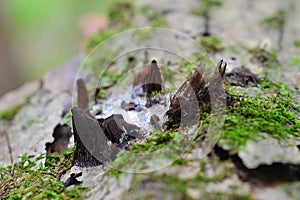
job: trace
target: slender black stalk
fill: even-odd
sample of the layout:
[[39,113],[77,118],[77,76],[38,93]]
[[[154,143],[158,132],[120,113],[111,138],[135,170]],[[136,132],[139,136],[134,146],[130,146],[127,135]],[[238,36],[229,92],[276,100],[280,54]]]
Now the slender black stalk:
[[210,18],[208,13],[205,13],[204,16],[204,31],[203,36],[210,36]]

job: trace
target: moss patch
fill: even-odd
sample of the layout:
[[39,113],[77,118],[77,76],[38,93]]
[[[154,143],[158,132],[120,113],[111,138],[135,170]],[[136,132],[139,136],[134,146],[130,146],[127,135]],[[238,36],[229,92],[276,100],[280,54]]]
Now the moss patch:
[[126,149],[128,150],[135,153],[140,153],[138,152],[143,151],[149,153],[155,152],[155,151],[164,147],[168,144],[173,140],[181,141],[183,137],[182,135],[181,135],[177,132],[171,132],[168,131],[164,132],[158,132],[153,134],[153,137],[147,138],[145,143],[135,143],[133,144],[129,147]]
[[157,175],[159,176],[153,175],[150,177],[159,181],[162,181],[167,187],[165,188],[166,192],[172,193],[174,194],[178,194],[183,197],[181,198],[184,199],[191,199],[191,198],[187,193],[187,181],[184,180],[177,177],[177,176],[168,175],[162,174],[164,175]]
[[[297,115],[300,115],[300,107],[293,102],[294,91],[288,88],[285,84],[271,81],[267,78],[261,79],[257,89],[258,93],[256,96],[249,96],[245,88],[245,93],[235,92],[236,86],[224,85],[226,90],[235,96],[237,102],[226,108],[225,122],[219,143],[230,147],[232,153],[235,153],[250,140],[256,141],[262,138],[261,133],[264,132],[279,140],[286,139],[292,137],[300,137],[300,123]],[[125,163],[129,163],[126,169],[146,169],[148,160],[143,157],[140,160],[138,153],[151,154],[158,152],[170,144],[170,149],[174,153],[169,155],[169,158],[175,160],[178,158],[177,153],[188,149],[184,149],[176,144],[180,144],[184,143],[183,136],[174,130],[170,131],[154,133],[152,137],[147,139],[142,143],[135,143],[118,155],[112,166],[116,169],[121,169]],[[205,129],[209,127],[211,116],[210,107],[208,106],[200,109],[201,123],[202,124],[200,137],[205,137]],[[179,160],[178,163],[187,164],[187,160]],[[115,171],[112,173],[120,173]]]
[[153,173],[140,175],[135,175],[132,184],[132,186],[126,194],[124,199],[179,199],[192,199],[187,193],[187,182],[177,177],[164,174],[160,175]]
[[134,36],[134,40],[138,43],[142,42],[143,41],[152,37],[152,29],[150,28],[146,28],[148,27],[141,29],[136,32]]
[[222,43],[220,39],[214,36],[206,36],[208,37],[203,37],[200,42],[200,44],[207,52],[212,53],[216,53],[222,51],[224,48]]
[[157,161],[157,167],[158,169],[165,166],[166,163],[161,163],[162,159],[168,162],[172,162],[177,159],[179,154],[185,151],[188,145],[184,142],[185,140],[183,136],[177,132],[166,131],[162,132],[153,133],[153,137],[147,138],[143,143],[133,143],[123,151],[118,154],[115,160],[111,163],[110,168],[107,172],[109,174],[113,174],[117,176],[121,173],[119,170],[127,172],[139,172],[148,169],[149,165],[154,165]]
[[282,10],[277,11],[274,15],[273,15],[265,18],[260,22],[264,25],[271,28],[272,27],[273,27],[277,28],[285,25],[286,21],[286,11]]
[[131,19],[134,14],[134,6],[132,1],[130,0],[125,0],[121,1],[115,1],[110,4],[108,8],[108,15],[110,23],[114,26],[116,26],[120,28],[122,27],[127,28],[125,27],[131,26]]
[[18,112],[19,112],[22,107],[22,105],[17,105],[1,113],[0,116],[1,119],[9,121],[13,119]]
[[202,1],[198,1],[200,2],[200,6],[197,8],[192,10],[191,13],[196,15],[203,16],[207,16],[210,11],[211,13],[211,9],[216,6],[222,6],[222,4],[223,4],[221,0],[200,0]]
[[147,5],[142,7],[141,6],[140,12],[144,15],[145,15],[149,22],[149,25],[153,27],[167,27],[167,24],[165,16],[161,13],[156,10],[153,6]]
[[294,42],[294,46],[298,48],[300,48],[300,40],[298,40]]
[[[134,175],[132,186],[129,190],[127,194],[134,194],[136,199],[152,199],[155,195],[159,194],[160,196],[179,199],[216,199],[253,199],[247,194],[241,195],[236,194],[233,192],[223,193],[209,192],[206,190],[207,184],[212,183],[216,183],[224,180],[229,175],[222,172],[221,173],[211,177],[201,176],[197,176],[193,178],[188,179],[184,179],[180,178],[176,175],[163,174],[159,174],[155,172],[139,175]],[[198,198],[190,194],[190,190],[198,191]],[[136,198],[137,194],[138,198]]]
[[114,33],[115,32],[110,29],[107,29],[102,31],[97,34],[96,34],[91,37],[90,38],[86,45],[86,51],[89,52],[93,49],[98,45],[103,42],[107,39],[111,37],[111,35],[112,37]]
[[62,174],[69,170],[72,165],[72,156],[74,149],[73,148],[59,156],[47,156],[46,163],[44,167],[41,160],[46,158],[45,153],[35,158],[32,156],[25,154],[21,157],[21,161],[11,166],[4,167],[0,167],[0,196],[4,199],[73,199],[81,199],[87,189],[80,186],[77,186],[73,188],[68,190],[64,187],[63,182],[59,181],[58,178]]
[[298,67],[300,70],[300,56],[296,56],[294,57],[289,61],[289,65],[293,67]]
[[96,34],[90,38],[86,45],[86,51],[89,52],[99,44],[109,38],[114,34],[126,29],[130,28],[132,25],[131,20],[134,14],[134,6],[132,0],[127,0],[123,1],[112,1],[108,6],[107,16],[108,16],[110,24],[110,27]]
[[294,182],[296,183],[288,183],[283,185],[279,188],[277,189],[280,191],[285,193],[289,198],[294,199],[300,199],[300,183],[298,182]]
[[263,79],[259,85],[259,86],[263,93],[253,98],[241,93],[234,93],[234,94],[238,100],[235,104],[227,109],[224,127],[221,137],[227,146],[231,147],[236,151],[242,146],[244,146],[248,140],[257,140],[261,137],[259,133],[264,132],[280,140],[288,138],[291,136],[300,137],[300,124],[299,120],[294,113],[300,113],[299,106],[294,104],[292,100],[293,95],[291,90],[288,89],[286,85],[279,83],[274,83],[267,79]]
[[259,63],[264,67],[265,67],[267,71],[268,69],[279,70],[281,66],[277,58],[277,51],[275,50],[268,50],[265,48],[257,47],[253,47],[255,48],[249,48],[248,51],[252,56],[251,59],[251,61],[255,63]]
[[71,121],[72,118],[72,114],[70,109],[65,115],[62,120],[63,122],[63,124],[65,124],[69,127],[73,127],[71,126],[72,120]]

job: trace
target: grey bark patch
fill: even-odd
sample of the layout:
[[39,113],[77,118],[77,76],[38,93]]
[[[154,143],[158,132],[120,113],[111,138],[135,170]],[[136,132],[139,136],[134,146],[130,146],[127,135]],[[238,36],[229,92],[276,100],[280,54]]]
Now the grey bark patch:
[[28,104],[23,106],[17,114],[11,124],[7,130],[8,135],[11,143],[13,159],[15,161],[19,160],[19,156],[25,153],[29,155],[37,155],[45,152],[45,143],[50,141],[53,139],[51,135],[55,126],[61,121],[61,113],[63,109],[63,105],[65,100],[70,96],[64,93],[62,93],[52,99],[51,94],[47,93],[42,90],[38,90],[35,95],[31,97]]
[[270,165],[273,163],[280,163],[293,164],[300,165],[300,154],[299,150],[296,145],[289,144],[285,144],[284,141],[281,142],[267,135],[265,135],[266,138],[256,142],[250,141],[247,143],[244,149],[238,152],[239,157],[241,158],[244,164],[247,168],[252,169],[257,168],[258,166],[263,164]]
[[150,198],[154,200],[167,199],[171,199],[175,200],[186,199],[186,195],[184,195],[179,192],[172,190],[173,189],[171,185],[164,184],[162,180],[161,180],[149,178],[144,178],[144,179],[140,181],[140,182],[135,190],[129,193],[125,194],[125,199],[146,199]]
[[7,93],[1,97],[0,102],[0,113],[13,107],[17,105],[20,105],[25,103],[28,97],[29,97],[35,93],[40,87],[41,86],[41,82],[39,81],[34,81],[25,84],[17,89]]
[[252,192],[253,196],[253,198],[261,200],[271,200],[269,199],[276,200],[297,200],[300,198],[300,194],[299,190],[300,186],[299,182],[294,182],[296,183],[292,183],[282,184],[270,187],[261,187],[253,188]]
[[55,95],[65,91],[72,91],[75,82],[75,78],[79,78],[77,73],[81,64],[83,57],[82,55],[78,55],[66,64],[65,65],[54,70],[48,73],[42,78],[43,88],[44,89]]
[[236,194],[240,195],[247,194],[249,193],[251,189],[250,184],[246,184],[241,181],[236,174],[220,182],[214,183],[209,183],[208,182],[207,191],[211,193],[215,192],[229,194]]

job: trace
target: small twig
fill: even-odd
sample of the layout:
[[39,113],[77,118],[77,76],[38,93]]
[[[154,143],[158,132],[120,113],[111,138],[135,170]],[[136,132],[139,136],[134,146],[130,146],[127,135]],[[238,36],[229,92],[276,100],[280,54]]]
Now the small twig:
[[4,196],[6,194],[7,188],[13,188],[13,187],[15,183],[12,179],[8,179],[10,180],[7,180],[3,182],[2,183],[0,186],[0,197]]
[[43,175],[50,175],[54,177],[55,178],[56,178],[56,174],[55,174],[52,172],[41,171],[40,173]]
[[6,132],[8,125],[7,127],[7,123],[5,121],[3,133],[5,136],[6,141],[9,154],[10,154],[10,160],[12,166],[13,164],[13,162],[12,149],[9,137],[7,131]]
[[284,26],[280,26],[279,29],[278,45],[278,49],[280,52],[282,48],[282,44],[284,32]]
[[208,13],[207,12],[204,16],[204,31],[203,36],[209,36],[210,34],[210,18]]

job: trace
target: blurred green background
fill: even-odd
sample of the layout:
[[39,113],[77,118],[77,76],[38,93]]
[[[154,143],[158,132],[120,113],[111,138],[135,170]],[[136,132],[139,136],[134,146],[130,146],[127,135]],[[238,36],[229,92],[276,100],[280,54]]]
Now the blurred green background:
[[79,0],[53,0],[49,1],[35,0],[0,0],[0,95],[8,90],[16,87],[27,81],[39,78],[46,72],[55,67],[62,65],[81,51],[83,46],[84,40],[87,36],[85,32],[88,27],[94,24],[92,22],[85,22],[91,20],[88,16],[94,16],[92,18],[97,18],[104,23],[105,19],[107,4],[110,0],[91,0],[87,1]]

